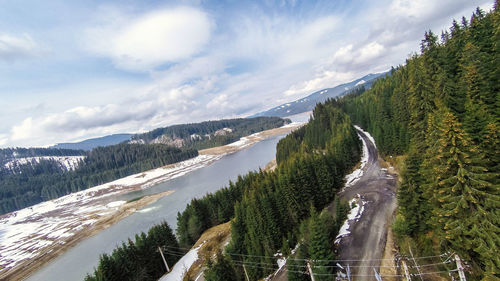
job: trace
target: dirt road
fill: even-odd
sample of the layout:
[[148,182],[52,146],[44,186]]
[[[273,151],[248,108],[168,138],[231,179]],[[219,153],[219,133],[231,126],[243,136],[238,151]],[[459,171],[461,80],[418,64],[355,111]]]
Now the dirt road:
[[369,280],[375,280],[373,269],[374,267],[379,273],[379,268],[386,244],[387,230],[390,225],[392,215],[396,207],[396,201],[395,188],[397,180],[396,176],[388,173],[386,169],[382,169],[379,163],[378,152],[376,147],[362,131],[358,131],[359,135],[363,138],[368,148],[369,158],[367,163],[364,168],[363,176],[355,183],[339,194],[340,198],[347,201],[359,195],[362,200],[366,202],[364,206],[364,211],[359,221],[350,221],[350,235],[342,238],[338,246],[338,260],[352,260],[339,263],[345,267],[349,263],[351,268],[352,280],[360,281]]

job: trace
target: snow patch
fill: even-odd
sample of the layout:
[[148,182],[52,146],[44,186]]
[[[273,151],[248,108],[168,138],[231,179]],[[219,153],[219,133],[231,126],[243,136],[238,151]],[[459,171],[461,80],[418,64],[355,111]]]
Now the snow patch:
[[165,275],[161,278],[160,277],[159,281],[182,281],[186,273],[192,265],[198,258],[198,251],[200,248],[204,243],[204,242],[196,248],[191,250],[178,261],[177,262],[172,269],[171,272]]
[[118,207],[126,203],[126,201],[113,201],[115,202],[108,203],[106,206],[109,208],[113,208]]
[[357,182],[363,176],[364,172],[363,170],[368,160],[369,155],[367,146],[365,141],[360,135],[360,138],[362,142],[362,155],[360,165],[360,167],[349,174],[345,176],[345,185],[343,189],[344,190]]
[[365,80],[361,80],[354,85],[357,86],[358,86],[363,84],[367,82]]
[[54,161],[59,163],[62,169],[69,171],[75,170],[78,167],[79,163],[85,159],[85,156],[39,156],[35,157],[30,157],[16,158],[9,161],[4,164],[5,168],[12,171],[16,167],[20,165],[24,165],[29,163],[32,164],[38,164],[41,160],[50,161]]
[[[136,189],[137,187],[144,188],[184,175],[192,171],[207,166],[225,155],[199,155],[199,156],[171,165],[167,168],[162,167],[123,178],[104,184],[48,201],[4,215],[0,219],[0,273],[3,268],[12,268],[24,260],[36,258],[43,253],[43,249],[57,243],[64,243],[67,238],[96,223],[98,218],[107,215],[113,214],[125,201],[112,201],[108,198]],[[145,209],[141,211],[149,211]]]
[[371,134],[365,131],[360,127],[356,125],[353,126],[358,130],[362,131],[369,139],[376,148],[376,143],[374,139],[371,135]]
[[366,202],[362,198],[358,193],[357,196],[350,201],[349,202],[349,207],[351,208],[348,214],[347,218],[340,229],[338,234],[336,237],[335,244],[338,244],[342,238],[349,235],[350,233],[350,222],[353,223],[359,221],[364,211]]

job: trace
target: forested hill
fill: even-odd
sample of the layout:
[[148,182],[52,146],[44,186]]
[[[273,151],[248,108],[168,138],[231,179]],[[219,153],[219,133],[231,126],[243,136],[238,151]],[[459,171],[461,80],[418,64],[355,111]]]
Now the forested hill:
[[133,174],[180,161],[197,156],[197,151],[192,149],[183,150],[161,144],[150,145],[128,144],[119,144],[112,146],[100,147],[84,154],[85,156],[75,168],[70,170],[61,169],[60,163],[52,159],[43,159],[36,162],[28,162],[23,165],[17,165],[14,171],[0,167],[0,214],[17,210],[48,200],[53,199],[127,176]]
[[7,162],[17,158],[21,158],[43,156],[81,156],[85,154],[85,152],[81,150],[66,149],[46,148],[5,148],[0,150],[0,167],[3,167]]
[[177,147],[183,147],[188,148],[201,149],[223,145],[225,145],[238,140],[242,137],[258,132],[279,127],[291,122],[289,119],[284,119],[277,117],[258,117],[256,118],[249,118],[227,119],[212,121],[207,121],[199,123],[175,125],[156,129],[146,133],[133,136],[131,143],[159,143],[168,144]]
[[115,134],[111,135],[95,138],[88,139],[83,141],[72,143],[58,143],[50,148],[67,149],[83,150],[87,151],[91,150],[96,147],[113,145],[128,141],[129,141],[134,134]]
[[[300,242],[300,246],[296,254],[297,262],[289,267],[305,269],[305,260],[310,258],[318,261],[313,270],[318,275],[333,275],[334,265],[329,260],[334,259],[334,239],[346,216],[346,206],[337,202],[335,211],[333,215],[323,210],[325,206],[335,200],[337,191],[343,186],[343,178],[359,161],[361,153],[361,142],[348,116],[336,104],[333,100],[317,107],[313,113],[314,118],[305,126],[281,140],[278,145],[279,165],[277,169],[271,172],[251,172],[243,176],[239,176],[235,183],[229,182],[229,186],[199,199],[194,199],[186,208],[184,212],[178,214],[177,226],[178,242],[174,239],[157,239],[154,235],[156,227],[135,237],[135,241],[130,240],[114,250],[110,255],[103,254],[94,272],[84,280],[102,280],[103,275],[107,280],[137,280],[135,276],[139,271],[145,275],[139,280],[157,280],[165,271],[158,265],[158,245],[165,249],[164,255],[169,262],[178,260],[194,243],[207,228],[232,220],[232,239],[225,253],[226,257],[219,256],[216,263],[208,263],[205,280],[245,280],[241,263],[248,264],[247,269],[250,280],[260,280],[276,270],[275,253],[280,250],[285,255],[290,255],[290,249]],[[303,280],[308,277],[296,270],[289,274],[289,280]],[[189,276],[184,280],[194,280],[196,276]]]
[[[53,199],[127,176],[191,158],[198,155],[197,149],[223,145],[238,140],[242,137],[257,132],[282,126],[291,120],[274,117],[261,117],[248,119],[234,119],[204,122],[195,124],[178,125],[157,129],[141,135],[134,136],[134,142],[98,147],[89,151],[51,148],[14,148],[0,149],[0,214],[18,210],[48,200]],[[71,163],[61,163],[63,160]],[[79,156],[72,158],[68,156]]]
[[421,43],[421,54],[413,56],[407,60],[406,65],[393,70],[391,75],[376,82],[370,91],[350,95],[338,102],[355,122],[368,130],[374,137],[380,152],[386,155],[408,154],[398,194],[399,211],[394,227],[403,250],[408,248],[408,244],[421,251],[420,255],[433,255],[447,251],[456,252],[471,265],[474,280],[493,276],[500,277],[500,160],[500,14],[497,1],[495,10],[487,14],[478,8],[469,20],[463,18],[461,23],[454,21],[449,31],[444,31],[439,38],[429,30]]

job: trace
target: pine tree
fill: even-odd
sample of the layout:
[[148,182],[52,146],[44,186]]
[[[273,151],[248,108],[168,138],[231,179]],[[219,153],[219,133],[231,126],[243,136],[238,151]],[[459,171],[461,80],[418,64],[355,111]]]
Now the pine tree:
[[332,250],[328,226],[324,223],[325,221],[318,216],[316,212],[313,211],[310,218],[310,245],[309,249],[310,257],[313,262],[313,273],[317,274],[319,275],[314,278],[319,281],[324,280],[331,280],[330,276],[326,275],[333,272],[332,262],[327,260],[333,260],[333,252]]
[[237,275],[231,262],[220,252],[216,255],[216,262],[214,263],[210,262],[207,264],[207,268],[204,272],[204,276],[206,281],[238,281]]
[[433,211],[436,223],[440,230],[441,237],[444,243],[469,258],[479,256],[483,262],[482,266],[488,271],[498,271],[500,267],[500,259],[496,252],[500,244],[500,232],[499,221],[500,199],[497,188],[492,184],[492,177],[487,172],[478,150],[474,145],[454,115],[446,111],[438,124],[437,141],[434,147],[430,147],[433,157],[426,162],[427,172],[430,183],[427,188],[432,192],[435,205]]
[[425,229],[426,219],[425,211],[429,208],[423,197],[422,187],[423,183],[423,180],[420,174],[420,166],[422,161],[418,155],[416,150],[412,149],[409,154],[407,159],[405,161],[405,169],[401,176],[402,176],[403,180],[399,188],[397,195],[399,210],[400,213],[404,218],[406,225],[405,234],[412,235]]

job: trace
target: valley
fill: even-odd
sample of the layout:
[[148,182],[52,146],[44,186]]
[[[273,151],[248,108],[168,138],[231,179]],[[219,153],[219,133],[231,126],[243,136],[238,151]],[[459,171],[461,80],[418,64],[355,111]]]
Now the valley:
[[[214,179],[217,183],[204,187],[205,180],[199,179],[195,189],[187,189],[183,184],[179,186],[179,181],[191,184],[195,183],[190,181],[194,173],[203,178],[210,172],[199,173],[205,168],[218,169],[219,162],[229,158],[233,158],[235,153],[250,149],[254,146],[264,143],[266,148],[262,153],[256,154],[254,158],[245,165],[238,164],[227,171],[231,177],[235,177],[238,172],[242,173],[250,169],[262,167],[271,160],[270,156],[266,151],[273,148],[272,142],[268,143],[267,139],[272,139],[298,128],[305,123],[297,122],[279,128],[254,134],[245,139],[218,150],[205,151],[195,158],[153,170],[134,175],[97,187],[54,200],[55,204],[51,201],[34,206],[32,211],[28,209],[21,212],[24,216],[10,217],[3,217],[0,226],[9,231],[4,237],[11,237],[11,240],[0,240],[0,245],[12,251],[6,258],[13,257],[15,252],[36,250],[34,256],[29,256],[29,260],[23,262],[22,255],[18,253],[20,260],[10,269],[0,271],[8,277],[11,273],[20,274],[32,271],[18,270],[29,265],[34,265],[48,264],[27,280],[37,280],[41,279],[61,280],[53,270],[61,270],[58,262],[69,258],[60,252],[66,251],[80,256],[83,247],[92,253],[88,260],[88,264],[81,270],[77,270],[74,274],[83,278],[84,274],[91,271],[100,251],[95,249],[108,249],[117,243],[116,237],[102,238],[100,224],[113,229],[115,224],[129,228],[127,231],[120,230],[122,238],[117,238],[124,240],[136,233],[140,229],[149,228],[151,221],[140,227],[129,225],[123,219],[123,215],[110,221],[108,218],[118,214],[124,214],[134,216],[140,215],[148,220],[157,221],[158,217],[154,217],[153,213],[158,212],[162,200],[176,201],[175,206],[170,204],[163,207],[168,209],[172,216],[167,218],[170,223],[174,220],[177,208],[183,208],[186,199],[179,200],[179,196],[190,198],[199,194],[203,194],[203,188],[219,188],[227,182],[227,177],[222,175],[219,179],[214,173]],[[44,254],[53,248],[43,247],[39,249],[26,245],[25,249],[18,247],[22,237],[15,236],[22,227],[25,237],[30,239],[31,243],[47,241],[46,231],[36,227],[42,223],[51,225],[51,229],[63,230],[65,237],[53,242],[51,247],[59,248],[58,254],[43,259]],[[134,204],[125,203],[143,197]],[[48,263],[58,255],[55,264]],[[107,246],[95,246],[100,241]],[[67,215],[76,212],[77,217]],[[79,263],[86,262],[79,257]],[[52,207],[49,211],[45,206],[48,205]],[[75,230],[74,225],[82,225]],[[161,198],[158,203],[150,204]],[[112,244],[106,244],[109,238]],[[84,246],[90,242],[93,246]],[[262,155],[269,155],[262,160]],[[63,246],[69,244],[76,247]],[[26,233],[27,228],[33,229]],[[238,163],[235,158],[232,163]],[[256,166],[255,161],[261,163]],[[158,194],[165,195],[158,198]],[[10,263],[6,259],[5,264]],[[82,238],[91,236],[87,239]]]

